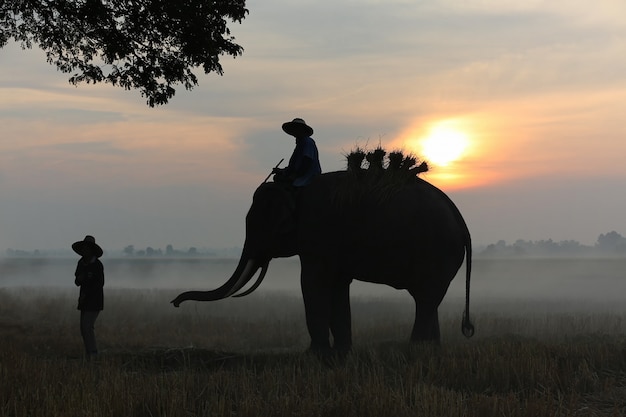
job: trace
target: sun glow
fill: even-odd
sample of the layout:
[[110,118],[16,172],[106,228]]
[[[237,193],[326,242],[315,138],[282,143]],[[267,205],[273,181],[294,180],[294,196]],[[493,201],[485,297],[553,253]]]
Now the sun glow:
[[441,166],[448,166],[453,162],[459,160],[465,153],[469,144],[468,135],[463,132],[445,124],[436,124],[429,132],[425,139],[421,142],[422,154],[427,161],[433,164]]
[[[491,157],[497,154],[492,138],[493,123],[487,117],[477,114],[472,115],[443,118],[434,118],[429,121],[417,120],[400,132],[398,138],[390,145],[413,153],[418,159],[426,161],[429,166],[429,171],[423,174],[423,178],[437,186],[443,187],[447,190],[454,188],[466,188],[493,181],[494,174],[489,169],[485,169],[484,161],[487,155]],[[488,148],[490,152],[486,154]]]

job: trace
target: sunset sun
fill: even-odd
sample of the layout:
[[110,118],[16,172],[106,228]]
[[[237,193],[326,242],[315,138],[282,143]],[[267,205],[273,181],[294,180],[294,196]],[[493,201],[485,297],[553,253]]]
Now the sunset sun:
[[468,136],[462,131],[443,125],[438,125],[432,128],[421,144],[423,157],[430,163],[441,166],[446,166],[462,157],[468,145]]
[[476,169],[477,161],[484,156],[485,148],[485,126],[489,126],[484,119],[476,115],[470,116],[459,115],[455,117],[435,118],[427,121],[417,120],[402,130],[398,138],[392,145],[409,151],[428,164],[429,170],[424,176],[439,186],[462,188],[488,181],[488,172]]

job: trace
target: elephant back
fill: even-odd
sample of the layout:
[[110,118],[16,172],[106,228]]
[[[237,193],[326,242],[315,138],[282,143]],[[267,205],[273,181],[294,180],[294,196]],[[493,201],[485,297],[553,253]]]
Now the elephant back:
[[405,193],[412,188],[420,186],[426,182],[414,175],[410,176],[400,171],[378,170],[367,169],[369,170],[355,171],[351,170],[338,172],[335,176],[334,186],[329,189],[329,197],[333,205],[338,209],[346,208],[365,205],[370,206],[382,206],[386,204],[399,194]]
[[372,224],[382,224],[381,219],[393,230],[408,222],[420,224],[427,223],[418,229],[424,231],[432,225],[442,227],[460,228],[467,234],[467,227],[457,207],[443,191],[421,178],[414,176],[397,180],[389,178],[360,178],[351,171],[337,171],[322,174],[310,185],[303,190],[299,199],[298,210],[309,224],[313,218],[322,218],[327,222],[334,222],[336,227],[341,228],[347,224],[361,221],[363,225]]

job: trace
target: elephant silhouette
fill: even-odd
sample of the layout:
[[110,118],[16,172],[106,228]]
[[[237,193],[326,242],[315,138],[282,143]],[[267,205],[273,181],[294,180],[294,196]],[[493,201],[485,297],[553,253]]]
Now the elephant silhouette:
[[[306,316],[306,323],[311,340],[310,348],[315,351],[325,351],[333,348],[340,352],[350,351],[352,344],[351,317],[349,294],[350,283],[355,280],[384,284],[408,291],[415,301],[415,319],[411,335],[411,341],[440,341],[438,307],[462,264],[466,259],[466,304],[462,319],[462,333],[469,338],[475,331],[469,315],[469,298],[472,252],[470,232],[459,210],[443,191],[413,174],[405,175],[399,181],[397,173],[389,172],[387,176],[393,179],[383,179],[379,169],[371,175],[372,170],[349,169],[319,175],[311,184],[298,190],[296,195],[286,187],[271,182],[262,184],[254,193],[252,205],[246,217],[246,237],[239,263],[230,279],[220,287],[211,291],[190,291],[179,294],[172,302],[177,307],[186,300],[213,301],[232,296],[244,296],[255,290],[263,279],[273,258],[299,256],[301,267],[301,284]],[[248,291],[240,292],[260,268],[260,273],[256,282]]]

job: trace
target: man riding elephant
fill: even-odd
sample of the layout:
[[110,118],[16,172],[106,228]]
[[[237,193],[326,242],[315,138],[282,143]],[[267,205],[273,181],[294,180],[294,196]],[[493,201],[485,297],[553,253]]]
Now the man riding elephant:
[[313,130],[302,118],[295,118],[291,122],[287,122],[282,125],[283,131],[290,135],[295,137],[296,142],[296,146],[286,168],[274,168],[272,172],[274,173],[274,182],[285,184],[297,188],[305,186],[309,184],[315,176],[321,174],[321,169],[318,151],[315,141],[310,137],[313,135]]

